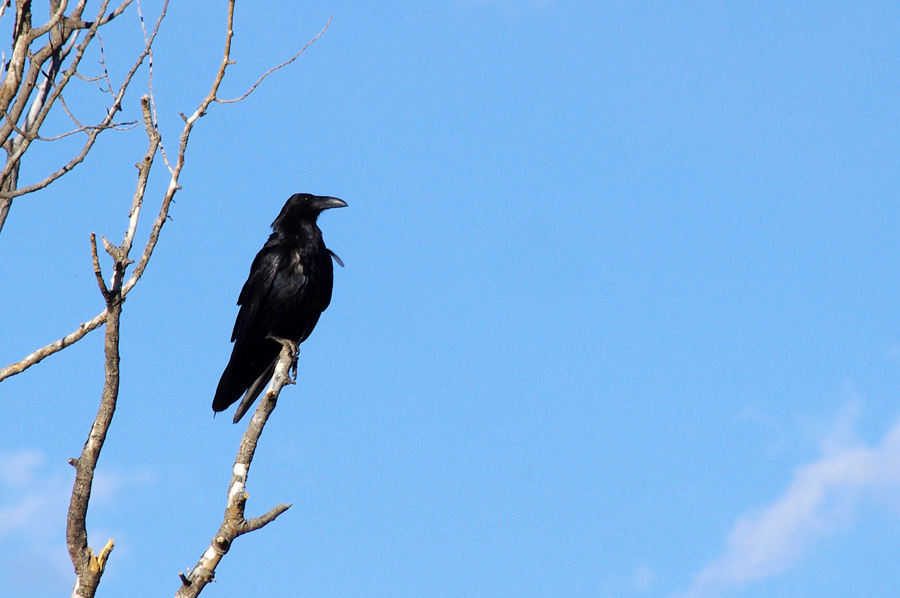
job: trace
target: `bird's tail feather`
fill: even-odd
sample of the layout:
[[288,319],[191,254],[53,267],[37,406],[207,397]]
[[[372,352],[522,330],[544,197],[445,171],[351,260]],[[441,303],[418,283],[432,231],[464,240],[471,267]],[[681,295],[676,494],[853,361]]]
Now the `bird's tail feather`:
[[274,360],[271,365],[258,377],[248,389],[243,398],[236,411],[233,419],[233,423],[237,423],[251,407],[255,401],[265,388],[274,373],[276,363]]
[[218,384],[212,404],[214,412],[222,412],[239,399],[243,389],[233,378],[231,361],[229,363],[222,375]]

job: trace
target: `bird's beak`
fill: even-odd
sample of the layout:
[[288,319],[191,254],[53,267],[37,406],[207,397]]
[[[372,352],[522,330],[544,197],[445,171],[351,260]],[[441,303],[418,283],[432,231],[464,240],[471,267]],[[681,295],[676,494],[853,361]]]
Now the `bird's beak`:
[[332,197],[319,197],[316,203],[316,207],[322,210],[333,208],[347,207],[347,203],[340,199]]

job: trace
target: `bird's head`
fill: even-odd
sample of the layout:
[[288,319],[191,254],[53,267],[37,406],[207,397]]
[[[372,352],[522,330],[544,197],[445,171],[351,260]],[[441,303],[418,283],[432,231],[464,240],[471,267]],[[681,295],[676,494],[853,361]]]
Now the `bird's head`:
[[331,208],[346,207],[347,203],[340,199],[326,196],[318,196],[302,193],[291,195],[287,201],[278,216],[272,224],[275,229],[283,228],[301,220],[315,220],[322,211]]

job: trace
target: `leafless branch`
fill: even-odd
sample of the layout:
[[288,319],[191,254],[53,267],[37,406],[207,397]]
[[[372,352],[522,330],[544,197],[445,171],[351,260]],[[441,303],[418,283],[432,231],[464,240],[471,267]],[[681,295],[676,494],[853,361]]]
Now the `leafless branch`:
[[[86,76],[80,73],[76,72],[74,76],[80,80],[89,83],[96,83],[104,79],[105,77],[104,75],[90,76]],[[98,88],[103,89],[98,84]]]
[[[8,190],[4,189],[0,190],[0,199],[10,199],[45,188],[82,162],[93,146],[101,131],[111,128],[115,116],[121,109],[121,104],[125,93],[134,75],[149,53],[169,3],[165,2],[152,33],[144,48],[126,75],[115,96],[113,104],[108,110],[106,116],[101,123],[87,129],[87,138],[83,147],[69,162],[36,183],[16,189]],[[55,86],[50,98],[38,116],[35,129],[27,131],[22,143],[8,158],[7,163],[0,175],[2,181],[14,164],[18,164],[18,161],[36,135],[40,125],[71,76],[75,74],[75,68],[83,55],[87,42],[94,37],[90,36],[78,45],[76,62],[67,69],[60,83]],[[92,26],[91,33],[96,34],[97,20]],[[118,7],[123,10],[132,0],[129,0]]]
[[[138,5],[146,45],[116,90],[107,69],[98,28],[119,15],[134,0],[124,0],[111,12],[107,12],[110,0],[102,0],[92,21],[81,20],[87,0],[78,0],[67,17],[68,0],[50,0],[50,18],[43,26],[32,28],[30,0],[16,0],[16,24],[8,74],[0,83],[0,145],[7,153],[7,159],[0,169],[0,230],[12,199],[50,185],[84,159],[102,130],[123,126],[112,119],[121,109],[124,94],[139,67],[149,56],[148,94],[140,98],[142,118],[149,145],[141,161],[135,165],[138,171],[127,227],[119,246],[101,237],[105,251],[113,260],[108,282],[104,278],[95,233],[89,238],[93,272],[107,308],[73,332],[0,371],[0,380],[21,372],[84,337],[89,332],[104,323],[104,380],[98,411],[80,455],[70,460],[76,471],[67,518],[66,545],[77,575],[72,598],[93,598],[114,545],[111,539],[96,554],[89,544],[86,522],[94,475],[119,399],[120,323],[124,298],[140,279],[154,251],[174,197],[180,188],[179,179],[184,166],[187,146],[196,121],[205,115],[211,103],[235,103],[249,96],[267,76],[291,63],[330,26],[331,17],[325,27],[291,59],[263,74],[242,97],[223,101],[217,95],[231,61],[235,1],[229,0],[223,54],[210,90],[190,116],[185,116],[176,156],[171,164],[163,150],[153,96],[152,47],[169,4],[166,0],[153,30],[148,34]],[[222,525],[192,571],[183,576],[177,596],[197,596],[214,576],[216,567],[237,536],[262,528],[291,507],[281,503],[259,517],[245,518],[247,476],[261,433],[284,385],[293,383],[290,373],[296,366],[296,343],[285,341],[269,388],[248,425],[235,459]],[[95,37],[100,45],[103,75],[95,81],[105,80],[114,102],[98,125],[83,126],[66,107],[62,92],[73,76],[79,76],[78,67],[87,47]],[[86,144],[69,162],[40,181],[21,188],[17,186],[20,160],[33,141],[59,139],[77,133],[86,133]],[[157,152],[162,153],[171,176],[138,263],[130,258],[151,171]],[[57,99],[76,124],[77,130],[50,138],[40,136],[40,128]],[[49,40],[43,46],[31,44],[45,34]],[[136,264],[129,279],[124,275],[131,264]],[[45,77],[38,87],[40,75]]]
[[[151,115],[154,123],[158,121],[158,116],[153,85],[154,67],[154,56],[151,45],[151,51],[148,57],[148,77],[147,86],[150,103]],[[136,7],[145,41],[148,43],[149,39],[142,11],[140,0],[136,0]],[[171,165],[164,145],[160,139],[159,149],[167,168],[171,173],[173,169]]]
[[107,556],[112,549],[112,539],[97,556],[89,546],[85,522],[92,489],[93,475],[110,425],[116,408],[119,388],[119,325],[123,297],[115,292],[109,292],[106,297],[107,311],[104,346],[105,362],[105,378],[98,412],[80,456],[69,461],[77,469],[68,511],[66,536],[68,551],[76,572],[76,582],[72,594],[72,598],[90,598],[94,596],[105,566]]
[[214,577],[216,568],[236,538],[246,533],[262,528],[290,508],[291,504],[279,504],[260,517],[245,519],[245,505],[249,496],[246,492],[246,483],[250,468],[260,436],[269,417],[275,408],[278,396],[284,386],[293,383],[289,373],[295,362],[297,345],[285,340],[277,362],[271,384],[259,404],[242,438],[233,467],[231,481],[228,489],[226,506],[222,524],[193,569],[186,574],[180,574],[181,585],[175,594],[175,598],[195,598]]
[[100,290],[105,300],[107,300],[109,296],[109,291],[102,276],[102,271],[100,266],[95,234],[91,232],[90,239],[92,262],[95,276]]
[[[168,218],[169,207],[175,194],[180,188],[178,181],[185,162],[185,152],[195,121],[205,114],[210,104],[215,101],[227,67],[231,64],[230,53],[233,34],[233,16],[234,4],[233,0],[228,4],[226,38],[221,62],[210,91],[190,117],[184,117],[185,125],[181,135],[177,159],[174,165],[168,165],[171,173],[170,181],[141,257],[128,280],[122,287],[123,298],[133,288],[144,272],[158,240],[161,230]],[[51,355],[79,340],[102,323],[106,315],[104,311],[74,332],[35,351],[21,360],[0,370],[0,381],[21,372]],[[41,181],[11,192],[0,191],[0,212],[3,208],[2,200],[5,195],[14,197],[46,187],[81,162],[90,150],[100,130],[90,129],[86,143],[80,152],[67,164]],[[138,67],[149,54],[167,8],[168,1],[163,7],[152,32],[146,39],[145,49],[135,62],[119,89],[115,106],[119,105],[126,88]],[[151,114],[151,120],[155,130],[156,114]],[[159,144],[161,151],[163,146],[161,138]],[[151,96],[151,113],[153,109]]]
[[67,0],[61,0],[56,9],[52,14],[48,22],[43,26],[33,30],[31,35],[35,39],[45,34],[54,28],[58,26],[63,16],[68,4]]
[[50,59],[50,67],[37,91],[38,91],[28,111],[23,129],[25,133],[20,135],[20,139],[27,137],[29,131],[33,130],[37,119],[42,109],[46,105],[48,95],[54,84],[54,80],[63,62],[72,49],[77,38],[74,34],[65,47],[56,52],[52,53]]
[[[49,40],[35,52],[30,50],[31,43],[37,40],[37,30],[30,29],[30,13],[23,4],[22,10],[23,14],[22,26],[16,38],[15,51],[21,43],[25,53],[20,60],[14,53],[15,62],[11,62],[10,66],[15,68],[15,77],[4,80],[4,84],[0,89],[0,107],[9,118],[0,127],[0,143],[6,145],[12,130],[12,123],[18,122],[22,115],[40,76],[44,73],[44,65],[49,60],[55,63],[53,70],[59,68],[63,52],[69,53],[70,48],[68,42],[82,29],[86,28],[88,24],[68,18],[64,21],[67,26],[55,27],[49,30]],[[31,119],[34,127],[39,128],[61,90],[77,70],[84,53],[96,34],[99,24],[95,21],[87,28],[83,41],[75,47],[76,51],[69,65],[64,71],[55,90],[41,102],[36,118]],[[8,147],[8,151],[17,161],[9,161],[1,174],[4,178],[9,167],[14,166],[21,155],[20,151],[12,152]],[[15,141],[17,145],[26,149],[30,139],[26,136]],[[106,11],[107,0],[100,5],[100,14]],[[29,59],[29,69],[25,72],[24,63],[25,56]],[[36,108],[32,103],[31,110]]]
[[333,19],[333,15],[330,15],[328,21],[319,33],[305,44],[295,55],[288,60],[270,69],[261,75],[257,81],[240,97],[232,99],[222,99],[216,98],[216,102],[223,104],[236,103],[245,99],[256,90],[259,85],[271,74],[278,70],[287,66],[294,62],[307,48],[318,40],[321,35],[323,35],[330,25]]
[[[87,133],[93,130],[102,127],[96,126],[82,126],[76,129],[51,137],[36,136],[36,140],[46,142],[53,142],[81,133]],[[127,131],[136,127],[140,123],[137,121],[125,121],[127,122],[112,123],[102,128],[113,129],[119,131]]]
[[67,115],[73,122],[79,130],[85,130],[88,128],[81,123],[77,117],[72,113],[67,104],[63,95],[60,93],[59,98],[60,103]]
[[45,358],[73,344],[98,327],[106,321],[107,311],[105,308],[102,312],[87,322],[80,324],[78,328],[73,332],[35,351],[19,361],[10,365],[0,369],[0,381],[13,375],[18,374],[41,361]]
[[121,15],[124,11],[132,2],[132,0],[125,0],[112,12],[107,15],[107,16],[100,19],[100,24],[104,25],[109,22]]
[[135,165],[139,172],[139,181],[133,199],[132,207],[129,216],[129,225],[125,237],[122,248],[125,253],[130,253],[144,195],[151,168],[160,143],[161,137],[152,116],[149,95],[144,95],[141,99],[141,107],[145,129],[149,142],[148,148],[142,161]]
[[[113,96],[113,85],[108,71],[102,37],[98,32],[97,38],[100,55],[99,63],[104,73],[97,80],[106,80],[106,90],[98,84],[100,90]],[[145,43],[149,41],[145,35]]]
[[[17,192],[20,160],[38,134],[40,128],[62,90],[76,72],[86,49],[96,35],[98,27],[124,9],[133,0],[127,0],[105,18],[109,0],[101,2],[96,19],[88,24],[79,18],[86,2],[80,0],[69,17],[63,17],[67,2],[58,0],[50,3],[52,14],[47,24],[36,29],[31,27],[31,1],[16,1],[16,21],[13,34],[13,53],[0,89],[0,112],[7,117],[0,124],[0,145],[6,150],[7,158],[0,172],[0,231],[4,224],[13,198]],[[11,138],[42,73],[46,77],[32,103],[15,140]],[[59,82],[53,83],[73,45],[76,51],[67,68],[63,70]],[[31,45],[46,33],[49,40],[37,50],[32,50]],[[57,178],[83,160],[82,156],[59,171]],[[83,41],[75,47],[77,31],[86,29]],[[88,138],[95,137],[104,129],[97,129]],[[44,65],[50,60],[50,69],[44,73]],[[29,69],[25,70],[26,58],[29,62]],[[46,186],[37,185],[33,190]]]
[[230,54],[233,32],[234,0],[230,0],[228,5],[226,35],[222,59],[210,90],[206,97],[202,100],[191,116],[185,118],[185,124],[181,134],[178,152],[174,166],[170,167],[171,174],[169,185],[166,191],[157,217],[151,229],[150,235],[142,256],[135,267],[131,277],[124,287],[126,293],[135,285],[142,275],[155,248],[161,230],[168,218],[169,207],[176,192],[181,188],[178,182],[180,175],[185,163],[185,153],[194,125],[198,119],[205,115],[209,105],[213,102],[224,77],[227,66],[231,63]]

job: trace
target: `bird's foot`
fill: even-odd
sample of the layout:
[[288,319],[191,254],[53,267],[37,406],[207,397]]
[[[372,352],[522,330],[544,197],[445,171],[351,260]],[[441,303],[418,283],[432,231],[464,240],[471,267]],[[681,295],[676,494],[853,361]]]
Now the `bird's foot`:
[[289,351],[291,358],[291,365],[288,373],[290,381],[292,384],[296,383],[298,363],[298,351],[299,343],[289,339],[287,339],[273,335],[269,335],[268,338],[279,343]]

